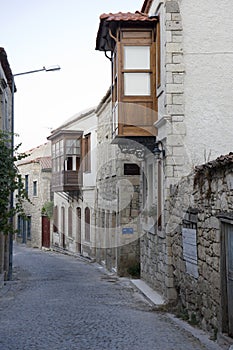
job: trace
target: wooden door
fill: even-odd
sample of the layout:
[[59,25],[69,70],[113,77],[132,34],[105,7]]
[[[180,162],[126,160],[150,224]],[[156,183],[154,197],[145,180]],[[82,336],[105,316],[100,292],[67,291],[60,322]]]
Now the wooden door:
[[228,332],[230,336],[233,336],[233,225],[228,224],[230,225],[226,225],[226,274],[227,290],[228,318]]
[[42,246],[46,248],[50,248],[50,221],[48,217],[44,216],[42,216]]

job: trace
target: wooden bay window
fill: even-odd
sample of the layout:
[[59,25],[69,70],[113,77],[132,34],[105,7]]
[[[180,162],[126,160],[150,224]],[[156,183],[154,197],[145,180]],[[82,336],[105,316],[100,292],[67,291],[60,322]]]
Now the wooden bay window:
[[137,12],[134,14],[105,14],[100,17],[101,21],[97,37],[97,49],[107,52],[111,50],[112,72],[112,127],[113,137],[142,136],[155,136],[157,132],[153,124],[157,121],[156,75],[156,28],[157,18],[150,18],[144,14]]
[[81,147],[82,133],[81,131],[63,130],[59,130],[51,135],[48,139],[52,141],[52,190],[60,192],[73,191],[77,191],[82,185],[81,157]]

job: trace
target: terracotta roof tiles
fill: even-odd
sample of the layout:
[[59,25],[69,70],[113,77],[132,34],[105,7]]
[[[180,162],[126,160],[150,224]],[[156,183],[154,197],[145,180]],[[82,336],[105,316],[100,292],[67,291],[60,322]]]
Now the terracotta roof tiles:
[[113,41],[113,37],[109,34],[109,30],[111,30],[112,34],[115,35],[116,29],[121,23],[128,24],[132,24],[143,26],[143,27],[148,25],[153,26],[158,19],[155,17],[150,17],[146,14],[142,12],[137,11],[134,13],[129,12],[125,13],[119,12],[114,14],[112,13],[107,14],[105,13],[100,16],[100,23],[97,35],[96,42],[96,50],[105,51],[105,52],[109,51],[113,51],[115,43]]
[[131,13],[129,12],[125,13],[119,12],[115,14],[112,13],[106,14],[105,13],[100,16],[100,20],[113,21],[156,21],[156,18],[154,17],[148,17],[148,15],[144,13],[137,11],[135,13]]
[[195,169],[196,173],[201,172],[208,169],[214,169],[219,168],[230,165],[233,165],[233,152],[228,153],[230,154],[220,156],[214,160],[199,166],[196,166]]

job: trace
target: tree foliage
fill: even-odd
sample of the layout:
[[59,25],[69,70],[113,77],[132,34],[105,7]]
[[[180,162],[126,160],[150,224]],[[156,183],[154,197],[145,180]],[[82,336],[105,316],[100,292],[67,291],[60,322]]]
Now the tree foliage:
[[[13,150],[11,144],[11,134],[0,130],[0,232],[6,234],[10,234],[14,233],[13,220],[14,215],[18,213],[23,216],[25,216],[23,208],[23,202],[25,199],[29,201],[26,191],[25,191],[21,176],[18,172],[15,162],[24,158],[28,155],[24,154],[19,154],[18,151],[20,145],[15,146]],[[13,206],[13,197],[14,191],[16,194],[16,202]]]
[[50,219],[52,218],[53,214],[53,209],[54,203],[52,201],[48,201],[44,203],[43,207],[41,213],[42,211],[42,215],[46,216]]

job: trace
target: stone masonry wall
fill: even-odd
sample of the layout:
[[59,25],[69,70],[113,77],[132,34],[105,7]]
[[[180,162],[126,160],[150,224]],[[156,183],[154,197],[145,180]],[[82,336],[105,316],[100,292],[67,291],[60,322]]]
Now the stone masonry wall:
[[[29,178],[28,195],[31,202],[24,201],[24,206],[25,214],[31,217],[31,238],[27,241],[27,245],[34,247],[41,248],[42,244],[42,222],[41,211],[45,202],[49,202],[51,200],[50,195],[50,190],[51,172],[42,172],[41,166],[39,162],[32,162],[22,165],[18,165],[19,171],[21,174],[23,179],[28,174]],[[33,181],[37,181],[37,195],[33,197]],[[22,242],[22,237],[17,237],[18,242]],[[16,223],[17,225],[17,218]]]
[[[233,174],[233,166],[230,167],[220,167],[214,171],[202,174],[198,173],[194,174],[182,179],[178,185],[171,188],[171,193],[169,206],[170,210],[170,221],[169,228],[171,236],[172,264],[173,268],[174,284],[177,291],[179,300],[183,308],[187,313],[190,319],[197,321],[203,328],[214,333],[221,329],[221,280],[220,261],[221,239],[221,223],[218,217],[221,212],[233,214],[233,188],[232,184]],[[187,268],[184,256],[184,244],[182,236],[182,229],[190,218],[190,210],[193,218],[193,227],[196,227],[197,243],[197,264],[198,276],[194,276],[187,272]]]
[[117,145],[112,144],[111,111],[111,100],[109,94],[102,102],[97,111],[98,118],[97,145],[97,172],[96,179],[97,183],[96,202],[96,258],[98,262],[104,263],[109,270],[114,269],[121,275],[125,275],[129,266],[133,269],[139,266],[139,238],[140,230],[138,230],[139,224],[139,199],[140,195],[139,182],[139,175],[124,175],[124,163],[138,163],[138,159],[133,155],[126,155],[121,153]]

